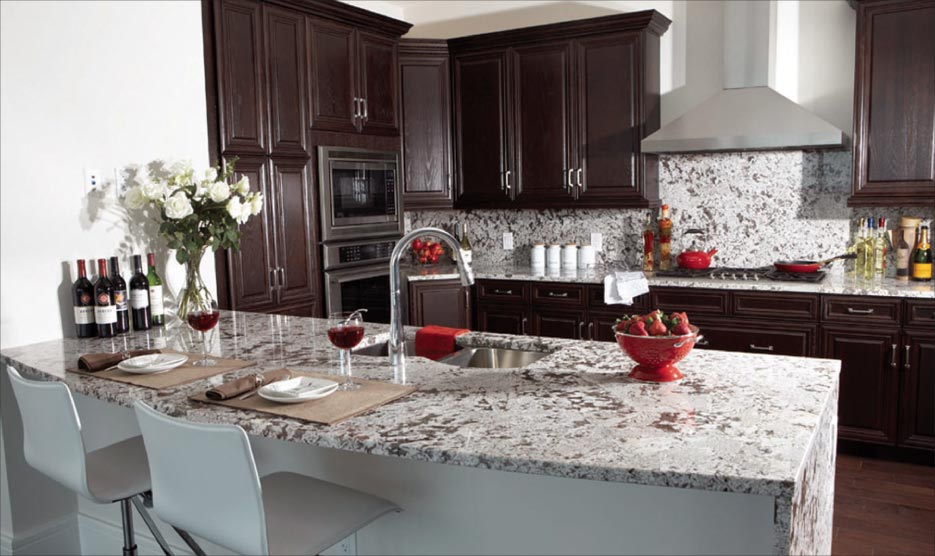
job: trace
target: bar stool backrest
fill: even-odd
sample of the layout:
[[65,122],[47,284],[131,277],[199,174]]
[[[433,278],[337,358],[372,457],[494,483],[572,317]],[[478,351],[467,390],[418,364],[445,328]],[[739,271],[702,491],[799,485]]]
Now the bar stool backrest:
[[19,409],[23,425],[23,447],[25,459],[32,467],[73,491],[92,500],[97,500],[91,493],[88,487],[86,468],[86,455],[81,432],[81,423],[70,390],[66,384],[59,382],[49,382],[24,379],[14,367],[6,366]]
[[156,411],[141,401],[136,401],[135,408],[148,456],[152,483],[154,510],[163,520],[176,527],[242,554],[268,554],[267,532],[260,481],[247,435],[242,428],[232,425],[200,424],[170,417]]

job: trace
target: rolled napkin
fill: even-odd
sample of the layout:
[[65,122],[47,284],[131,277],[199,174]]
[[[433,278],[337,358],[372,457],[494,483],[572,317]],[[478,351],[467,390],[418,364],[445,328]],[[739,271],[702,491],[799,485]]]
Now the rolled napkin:
[[614,272],[605,276],[604,281],[604,303],[608,305],[619,304],[632,305],[634,298],[649,292],[648,282],[642,272]]
[[253,374],[237,379],[226,382],[217,387],[208,390],[205,394],[206,398],[215,401],[222,401],[232,398],[274,382],[287,379],[292,377],[291,372],[286,369],[278,369],[261,373]]
[[145,355],[162,353],[159,349],[148,349],[146,350],[134,350],[126,352],[110,353],[98,353],[86,354],[79,357],[78,364],[78,369],[88,372],[96,372],[110,368],[129,358]]

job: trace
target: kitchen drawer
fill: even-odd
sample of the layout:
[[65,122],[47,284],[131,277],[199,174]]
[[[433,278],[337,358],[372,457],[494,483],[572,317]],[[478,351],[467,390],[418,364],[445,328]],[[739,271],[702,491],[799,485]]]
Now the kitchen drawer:
[[604,290],[603,285],[590,285],[588,288],[588,302],[589,308],[593,310],[612,311],[618,312],[618,316],[626,314],[642,314],[649,311],[650,299],[650,294],[641,295],[635,298],[632,305],[606,305],[604,302]]
[[814,356],[817,352],[817,325],[800,325],[758,321],[733,321],[729,323],[718,323],[701,320],[692,322],[699,327],[704,338],[696,345],[700,348],[749,353],[798,356]]
[[695,315],[703,314],[708,315],[728,315],[728,292],[724,291],[695,288],[651,288],[650,292],[651,298],[651,304],[650,309],[660,309],[667,313],[674,311],[687,312],[690,320]]
[[584,308],[586,304],[586,287],[582,285],[559,283],[531,283],[531,295],[532,305],[534,309],[543,305],[560,307],[558,306],[573,308]]
[[906,325],[913,326],[924,326],[931,327],[932,324],[935,324],[935,300],[917,300],[909,299],[906,304]]
[[499,303],[507,302],[518,303],[524,303],[527,299],[527,292],[528,286],[527,282],[504,280],[486,280],[477,282],[477,298],[479,302],[491,301],[495,301]]
[[812,321],[817,321],[819,312],[819,295],[771,292],[733,291],[731,295],[731,314],[736,317],[792,319],[802,319]]
[[899,325],[901,321],[900,316],[901,299],[864,296],[845,296],[829,295],[822,298],[822,320],[828,322],[835,322],[869,324],[884,324]]

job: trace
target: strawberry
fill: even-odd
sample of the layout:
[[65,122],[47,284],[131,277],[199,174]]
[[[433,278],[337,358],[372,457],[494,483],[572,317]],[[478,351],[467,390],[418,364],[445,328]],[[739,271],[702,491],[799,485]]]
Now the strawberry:
[[631,324],[628,329],[628,334],[638,336],[648,336],[649,334],[646,329],[644,322],[640,321]]
[[648,331],[649,335],[654,336],[663,336],[668,334],[668,329],[661,319],[657,318],[649,325]]
[[673,327],[672,332],[675,335],[687,335],[692,333],[688,323],[686,322],[680,322]]
[[690,324],[686,312],[674,312],[670,314],[669,318],[673,324],[678,324],[682,323],[686,324]]

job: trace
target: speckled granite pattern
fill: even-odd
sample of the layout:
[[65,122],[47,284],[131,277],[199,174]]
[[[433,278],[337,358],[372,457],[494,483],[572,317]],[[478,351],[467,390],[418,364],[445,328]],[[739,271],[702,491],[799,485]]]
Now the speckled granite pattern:
[[[196,421],[240,424],[250,434],[332,448],[433,462],[516,472],[660,486],[770,495],[790,507],[802,468],[821,436],[820,425],[838,385],[839,361],[696,350],[678,365],[687,378],[679,382],[662,385],[635,382],[624,375],[633,364],[615,344],[473,333],[458,337],[460,345],[502,345],[552,353],[524,369],[461,369],[415,357],[408,360],[408,381],[419,386],[418,392],[371,412],[331,427],[189,401],[187,396],[221,380],[221,376],[161,392],[64,372],[82,352],[143,347],[149,343],[142,333],[115,340],[61,340],[2,350],[2,359],[30,377],[63,380],[78,392],[129,407],[136,399],[144,399],[164,412]],[[334,355],[325,335],[325,320],[223,311],[212,353],[255,360],[260,368],[333,369]],[[393,373],[384,358],[356,356],[354,373],[367,379],[389,379]],[[188,329],[179,327],[167,335],[168,348],[196,349]],[[369,325],[365,345],[385,340],[387,326]],[[777,531],[791,531],[790,512],[777,514]],[[256,367],[231,373],[227,378],[256,371]],[[777,552],[786,552],[787,540],[777,544]]]
[[[933,219],[935,207],[852,209],[845,205],[851,189],[851,151],[770,151],[668,155],[660,156],[660,190],[662,200],[671,206],[675,232],[673,254],[687,247],[681,236],[689,227],[707,230],[707,244],[720,250],[715,261],[722,266],[764,266],[781,259],[821,259],[842,253],[851,240],[856,219],[867,216],[884,216],[892,228],[902,213]],[[528,265],[530,245],[537,241],[548,242],[589,241],[591,231],[604,234],[604,251],[597,254],[602,261],[622,261],[632,266],[639,265],[642,251],[641,235],[649,210],[565,209],[541,210],[418,211],[407,213],[407,226],[451,226],[458,221],[468,222],[476,262],[499,264],[513,259]],[[514,233],[515,251],[502,250],[502,234],[508,230]]]

